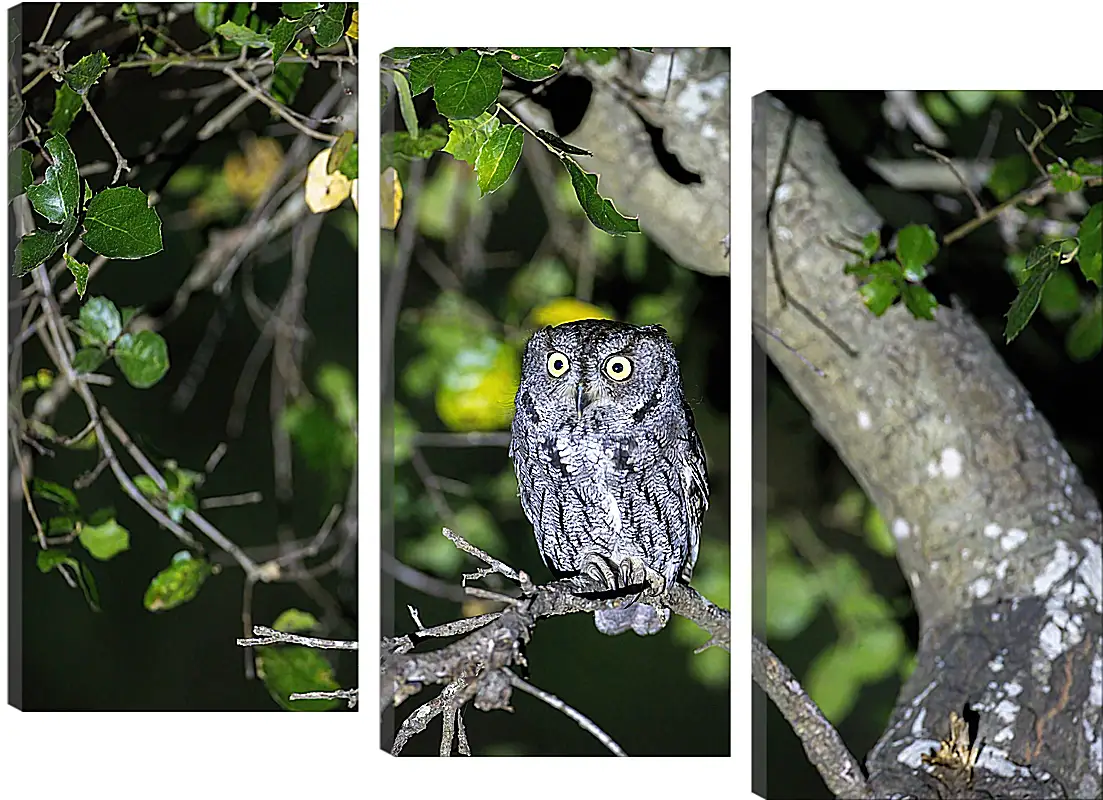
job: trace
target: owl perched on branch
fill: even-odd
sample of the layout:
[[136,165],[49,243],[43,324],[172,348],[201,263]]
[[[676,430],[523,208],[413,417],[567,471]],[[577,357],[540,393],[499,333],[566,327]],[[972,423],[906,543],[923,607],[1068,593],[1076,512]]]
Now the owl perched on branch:
[[599,581],[608,591],[630,598],[627,605],[594,611],[596,628],[611,636],[631,629],[641,636],[659,632],[669,619],[670,611],[632,601],[642,594],[658,595],[675,581],[689,582],[696,561],[708,492],[706,461],[691,411],[684,398],[676,353],[664,329],[658,325],[642,327],[604,320],[581,320],[539,330],[529,341],[524,353],[510,448],[517,475],[522,506],[533,527],[543,560],[557,576],[580,575]]

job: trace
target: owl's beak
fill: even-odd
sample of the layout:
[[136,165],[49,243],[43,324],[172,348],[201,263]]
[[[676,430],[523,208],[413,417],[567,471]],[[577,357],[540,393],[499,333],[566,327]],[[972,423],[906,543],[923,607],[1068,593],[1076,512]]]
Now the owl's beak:
[[580,381],[576,388],[576,408],[579,420],[581,419],[583,411],[586,405],[586,384]]

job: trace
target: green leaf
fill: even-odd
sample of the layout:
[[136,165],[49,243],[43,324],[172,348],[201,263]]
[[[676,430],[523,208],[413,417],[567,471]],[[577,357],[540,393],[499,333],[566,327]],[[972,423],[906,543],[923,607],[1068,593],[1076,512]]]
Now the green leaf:
[[419,134],[419,129],[417,116],[413,101],[410,85],[405,76],[400,71],[393,71],[392,75],[398,97],[400,110],[404,123],[411,137],[418,138]]
[[997,160],[987,181],[987,186],[1001,203],[1006,201],[1028,185],[1032,174],[1032,166],[1029,157],[1024,154],[1018,154]]
[[500,126],[500,122],[497,117],[489,113],[484,113],[472,120],[448,120],[451,130],[443,150],[458,159],[475,166],[477,158],[484,145]]
[[46,534],[49,536],[61,536],[70,534],[74,529],[77,521],[75,517],[71,515],[62,515],[64,516],[52,517],[47,521],[46,528]]
[[1082,272],[1086,279],[1094,283],[1098,286],[1103,287],[1103,202],[1093,204],[1083,219],[1080,224],[1077,236],[1079,242],[1078,261]]
[[560,159],[570,176],[575,193],[585,214],[596,227],[610,235],[622,236],[628,233],[640,233],[638,219],[624,217],[615,208],[611,201],[600,196],[597,191],[598,175],[583,171],[572,159],[565,157]]
[[601,65],[605,64],[612,60],[617,54],[619,48],[611,47],[603,48],[575,48],[576,58],[581,63],[592,60]]
[[442,67],[452,60],[452,56],[447,53],[436,53],[431,55],[420,56],[410,61],[410,91],[416,96],[429,89],[436,81]]
[[881,317],[898,297],[900,292],[897,282],[884,276],[877,276],[872,280],[860,287],[859,292],[868,309],[876,316]]
[[156,384],[166,373],[169,367],[167,345],[164,339],[154,331],[144,330],[135,333],[126,333],[119,337],[114,347],[114,358],[129,383],[136,388],[148,388]]
[[1075,117],[1081,124],[1068,143],[1070,144],[1087,143],[1103,137],[1103,113],[1084,107],[1077,107]]
[[156,575],[149,584],[144,597],[143,605],[148,611],[155,612],[170,610],[194,599],[204,582],[211,573],[210,565],[203,559],[196,558],[186,551],[181,551],[174,556],[170,565]]
[[41,550],[37,553],[36,562],[38,568],[42,573],[46,573],[62,564],[72,561],[68,556],[67,551],[60,549],[49,549],[45,550]]
[[66,84],[62,84],[55,92],[55,105],[48,126],[51,132],[56,135],[63,135],[68,132],[75,118],[83,107],[80,96]]
[[326,48],[336,44],[341,38],[345,31],[344,22],[346,11],[346,3],[324,3],[324,11],[316,20],[313,29],[315,40],[319,47]]
[[523,130],[518,125],[507,125],[499,128],[489,139],[479,153],[475,166],[479,190],[484,196],[501,187],[508,179],[515,167],[521,155],[524,136]]
[[160,497],[162,494],[162,490],[153,478],[144,474],[133,476],[133,482],[142,494],[147,497]]
[[938,307],[938,302],[932,293],[921,285],[908,283],[903,286],[902,294],[905,305],[915,318],[934,320],[934,309]]
[[81,543],[90,554],[98,560],[105,561],[110,559],[119,553],[129,549],[129,532],[112,519],[102,524],[98,525],[85,524],[81,529],[78,537]]
[[300,29],[296,23],[286,18],[281,18],[268,32],[268,39],[271,45],[273,62],[278,64],[282,56],[290,46]]
[[72,490],[58,483],[43,480],[35,477],[32,482],[32,491],[34,495],[59,505],[63,508],[73,511],[79,510],[79,503],[75,494]]
[[261,48],[266,48],[271,46],[267,36],[235,22],[225,22],[217,26],[214,31],[228,40],[242,46],[251,46]]
[[1098,163],[1094,163],[1082,157],[1078,157],[1073,160],[1072,170],[1083,176],[1103,176],[1103,164]]
[[439,112],[450,119],[473,119],[489,109],[496,101],[503,85],[502,69],[492,57],[481,55],[473,50],[467,50],[453,58],[437,72],[434,87],[434,100]]
[[76,227],[76,217],[67,220],[60,230],[54,231],[43,229],[36,230],[22,238],[17,246],[17,257],[15,265],[14,277],[21,277],[34,268],[51,257],[71,236]]
[[1065,165],[1058,163],[1052,163],[1047,166],[1047,170],[1051,176],[1053,185],[1056,191],[1060,193],[1067,193],[1078,190],[1083,186],[1083,181],[1080,175],[1069,170]]
[[445,53],[448,48],[393,48],[385,52],[385,55],[393,60],[398,61],[416,58],[420,56]]
[[197,25],[203,32],[208,34],[212,33],[222,20],[229,3],[195,3],[194,15]]
[[822,597],[819,585],[809,578],[808,572],[797,562],[787,559],[770,565],[766,579],[766,629],[769,637],[781,639],[791,639],[803,632],[812,621],[820,609]]
[[[413,442],[418,430],[415,422],[405,409],[396,403],[394,407],[393,426],[393,456],[395,465],[399,465],[407,462],[413,453]],[[515,492],[511,499],[515,498]]]
[[1071,359],[1078,362],[1086,361],[1096,357],[1103,346],[1103,295],[1097,294],[1095,300],[1070,327],[1066,337],[1066,351]]
[[855,655],[852,661],[855,677],[864,683],[874,683],[884,679],[898,670],[901,662],[907,655],[908,648],[904,638],[904,633],[896,623],[890,623],[885,625],[876,625],[860,630],[852,645]]
[[495,58],[503,69],[520,78],[531,81],[536,81],[548,78],[557,73],[563,61],[565,51],[561,48],[542,48],[521,47],[517,48],[505,48],[495,53]]
[[411,160],[416,159],[426,159],[446,144],[447,136],[439,124],[435,124],[432,128],[421,132],[420,136],[415,139],[405,132],[395,132],[384,134],[381,140],[381,162],[387,166],[393,166],[395,159]]
[[874,258],[881,248],[881,238],[879,230],[875,230],[862,238],[862,251],[866,258],[870,259]]
[[319,392],[328,400],[333,408],[335,418],[342,424],[351,430],[355,430],[357,421],[357,400],[355,380],[350,372],[345,368],[335,364],[324,364],[319,370],[317,380]]
[[1040,302],[1042,293],[1046,284],[1056,271],[1059,265],[1058,253],[1059,248],[1051,244],[1044,244],[1033,249],[1027,257],[1026,268],[1027,276],[1007,314],[1007,322],[1005,328],[1005,339],[1008,344],[1019,335],[1029,322]]
[[33,183],[32,165],[33,157],[28,151],[22,148],[17,148],[9,154],[9,202],[19,195],[25,193]]
[[938,252],[938,245],[934,231],[927,225],[909,225],[900,231],[897,238],[896,254],[905,271],[905,277],[910,280],[918,280],[913,276],[926,274],[925,267],[934,259]]
[[283,61],[272,74],[272,98],[288,107],[295,100],[295,96],[299,93],[299,88],[303,83],[303,77],[306,73],[307,63],[303,61]]
[[279,614],[271,626],[275,630],[287,633],[306,633],[316,628],[319,624],[317,618],[308,612],[295,609],[287,609]]
[[830,645],[813,660],[806,673],[805,684],[806,690],[828,720],[837,725],[846,718],[855,705],[861,684],[855,671],[859,659],[851,649],[838,645]]
[[68,555],[66,550],[51,549],[38,552],[37,565],[41,572],[46,573],[53,569],[64,566],[71,569],[88,605],[93,612],[97,612],[101,610],[98,593],[94,579],[90,571],[82,563]]
[[1056,321],[1068,319],[1079,315],[1081,303],[1080,290],[1074,277],[1066,268],[1059,267],[1045,287],[1042,294],[1040,305],[1041,310],[1047,319]]
[[89,299],[81,308],[78,317],[81,330],[90,342],[109,345],[118,338],[122,330],[121,318],[115,305],[107,298],[97,296]]
[[163,249],[161,233],[161,221],[156,211],[149,207],[146,195],[138,189],[126,186],[106,189],[95,195],[88,204],[84,222],[85,231],[81,239],[87,247],[97,254],[116,259],[137,259],[157,253]]
[[65,137],[56,134],[46,142],[45,147],[54,162],[45,170],[45,177],[42,183],[28,188],[27,193],[35,210],[53,224],[62,224],[75,216],[79,200],[80,187],[76,159]]
[[278,647],[268,646],[256,648],[256,663],[257,671],[273,699],[284,709],[295,711],[327,711],[339,706],[340,700],[334,699],[288,700],[290,694],[318,691],[334,691],[340,688],[333,675],[332,666],[321,653],[316,650],[295,645]]
[[75,281],[78,298],[83,299],[87,286],[89,271],[89,267],[75,259],[67,253],[63,253],[65,262]]
[[63,76],[65,82],[77,95],[85,95],[90,88],[97,82],[107,69],[109,62],[104,52],[96,51],[82,58],[65,72]]
[[299,19],[309,12],[315,10],[319,7],[319,3],[281,3],[281,13],[292,19]]
[[73,368],[78,373],[87,373],[94,372],[107,359],[107,354],[101,347],[92,347],[82,348],[76,352],[72,361]]
[[358,144],[354,143],[349,149],[344,157],[338,166],[338,170],[350,180],[358,179]]

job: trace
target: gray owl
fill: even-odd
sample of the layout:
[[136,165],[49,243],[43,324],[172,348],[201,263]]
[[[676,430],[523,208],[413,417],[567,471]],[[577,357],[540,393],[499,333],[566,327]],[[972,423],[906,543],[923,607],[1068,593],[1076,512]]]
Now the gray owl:
[[[691,411],[684,398],[677,359],[672,343],[660,325],[643,327],[603,320],[582,320],[540,330],[529,340],[523,357],[510,449],[517,474],[521,504],[533,527],[542,559],[557,576],[582,575],[598,580],[610,591],[638,598],[643,591],[656,596],[675,581],[689,582],[696,561],[708,492],[706,461]],[[641,636],[659,632],[669,619],[669,610],[629,601],[629,605],[595,611],[595,627],[610,636],[631,629]]]

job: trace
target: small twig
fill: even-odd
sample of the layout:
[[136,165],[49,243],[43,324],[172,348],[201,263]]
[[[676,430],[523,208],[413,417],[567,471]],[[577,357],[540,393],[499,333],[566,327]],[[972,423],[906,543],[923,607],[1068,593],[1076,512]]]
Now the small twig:
[[61,6],[61,2],[54,3],[49,17],[41,35],[35,43],[40,46],[43,45],[55,19],[57,12]]
[[503,670],[509,677],[511,685],[541,700],[550,706],[560,711],[573,720],[582,728],[592,735],[616,756],[627,756],[626,752],[606,733],[590,719],[554,695],[536,687],[521,678],[507,668]]
[[255,98],[266,105],[297,130],[312,138],[329,143],[335,142],[339,137],[335,135],[322,133],[306,126],[288,112],[287,108],[260,90],[254,87],[244,80],[230,67],[224,67],[223,72],[243,89]]
[[236,640],[238,645],[243,647],[264,646],[280,643],[287,643],[320,649],[358,650],[358,641],[335,640],[302,636],[275,630],[265,626],[256,625],[252,628],[255,638],[244,638]]
[[326,699],[346,699],[348,703],[348,707],[351,709],[356,707],[358,698],[358,689],[342,689],[330,691],[315,691],[299,693],[293,693],[289,695],[289,700]]
[[398,756],[406,743],[415,735],[425,730],[429,722],[447,708],[453,709],[463,703],[455,703],[458,694],[462,697],[465,703],[467,698],[461,692],[468,689],[469,683],[467,676],[462,676],[450,682],[437,697],[419,707],[405,720],[397,733],[390,754]]
[[456,547],[486,563],[493,572],[497,572],[514,581],[521,582],[524,573],[520,573],[502,562],[494,558],[477,547],[471,544],[448,528],[442,528],[443,535],[451,541]]
[[199,502],[200,508],[204,509],[234,507],[256,504],[262,502],[263,496],[261,492],[257,491],[252,491],[235,495],[204,498]]
[[766,692],[799,738],[810,761],[816,768],[827,787],[836,797],[860,800],[873,796],[860,764],[849,751],[838,733],[786,666],[756,637],[752,637],[752,675],[755,683]]
[[965,178],[957,168],[952,159],[922,144],[917,143],[913,145],[913,149],[931,156],[951,170],[959,182],[961,186],[973,205],[977,216],[982,216],[985,212],[985,208]]
[[116,161],[116,169],[112,181],[113,184],[118,182],[120,174],[125,170],[129,172],[130,168],[126,160],[118,149],[102,122],[94,110],[86,95],[81,95],[83,105],[92,117],[105,140],[114,154]]

